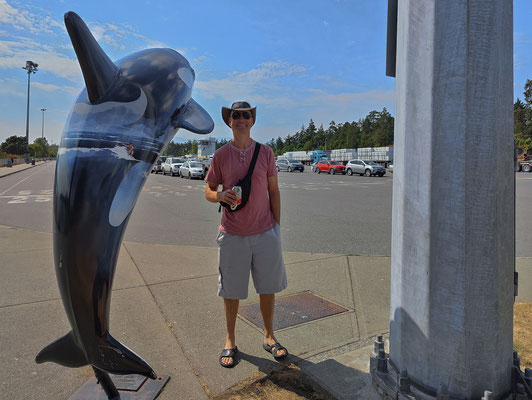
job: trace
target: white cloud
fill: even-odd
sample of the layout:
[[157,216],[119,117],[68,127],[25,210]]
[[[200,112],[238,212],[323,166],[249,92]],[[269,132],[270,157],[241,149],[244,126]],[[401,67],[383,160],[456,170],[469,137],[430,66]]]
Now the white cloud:
[[0,41],[0,68],[20,68],[26,64],[26,60],[31,60],[39,64],[38,70],[51,72],[51,73],[60,77],[65,78],[77,83],[80,83],[81,73],[80,68],[76,60],[65,55],[60,52],[51,50],[50,46],[43,45],[26,38],[21,38],[17,41]]
[[308,68],[304,66],[291,64],[286,62],[273,61],[260,64],[258,67],[245,72],[231,72],[228,77],[221,79],[215,79],[207,81],[197,81],[196,86],[204,97],[209,98],[213,98],[220,97],[226,100],[230,100],[236,98],[253,98],[257,103],[266,102],[283,95],[283,92],[287,90],[278,84],[278,79],[287,76],[292,76],[301,77],[306,75]]
[[56,91],[64,91],[73,94],[78,94],[81,90],[81,88],[77,88],[69,86],[61,86],[53,84],[49,84],[38,82],[33,82],[32,85],[33,86],[42,90],[51,92]]
[[33,34],[44,33],[53,33],[52,28],[62,28],[62,24],[48,16],[39,16],[27,10],[13,7],[5,0],[0,0],[0,23],[7,24],[20,31],[26,31]]

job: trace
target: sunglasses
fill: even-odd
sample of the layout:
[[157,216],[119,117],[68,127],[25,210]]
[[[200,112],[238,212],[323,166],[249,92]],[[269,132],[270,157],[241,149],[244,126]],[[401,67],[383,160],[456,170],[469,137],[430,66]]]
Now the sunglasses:
[[242,116],[243,118],[247,120],[250,119],[251,115],[251,113],[247,112],[241,112],[243,113],[237,112],[233,112],[231,116],[233,120],[237,120],[238,119]]

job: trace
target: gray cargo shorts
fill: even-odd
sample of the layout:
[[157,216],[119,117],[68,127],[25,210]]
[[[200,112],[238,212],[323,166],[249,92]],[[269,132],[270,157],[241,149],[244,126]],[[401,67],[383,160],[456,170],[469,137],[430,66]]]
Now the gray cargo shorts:
[[263,233],[250,236],[240,236],[219,232],[217,239],[219,250],[219,273],[218,296],[229,299],[246,299],[248,295],[249,276],[251,272],[256,292],[260,294],[272,294],[277,293],[285,289],[287,285],[286,271],[282,255],[279,224],[275,224],[273,228]]

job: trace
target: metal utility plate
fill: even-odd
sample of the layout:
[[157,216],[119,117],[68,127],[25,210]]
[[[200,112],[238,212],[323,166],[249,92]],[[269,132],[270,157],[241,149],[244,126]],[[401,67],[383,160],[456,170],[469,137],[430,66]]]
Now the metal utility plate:
[[[309,292],[301,293],[276,299],[273,325],[275,330],[286,328],[325,317],[345,312],[350,310],[328,301]],[[239,312],[240,315],[262,329],[263,327],[259,304],[254,304],[240,307]]]
[[[160,393],[169,380],[170,376],[160,376],[155,380],[146,378],[139,375],[117,375],[109,374],[112,380],[119,392],[121,400],[154,400]],[[107,396],[97,382],[95,377],[93,377],[83,385],[69,400],[108,400]]]

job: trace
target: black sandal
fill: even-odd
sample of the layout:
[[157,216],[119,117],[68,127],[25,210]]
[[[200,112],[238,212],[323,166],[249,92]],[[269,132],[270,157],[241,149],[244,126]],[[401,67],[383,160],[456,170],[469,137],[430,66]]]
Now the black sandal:
[[[227,368],[231,368],[235,366],[237,363],[237,358],[238,348],[235,346],[234,348],[228,349],[224,349],[221,353],[220,357],[219,358],[219,364],[223,367]],[[222,362],[222,358],[224,358],[225,357],[232,358],[233,362],[230,364],[226,364]]]
[[[272,354],[276,360],[283,360],[288,354],[288,353],[287,349],[277,342],[272,345],[270,345],[263,343],[263,349]],[[285,350],[285,354],[278,356],[277,353],[281,350]]]

